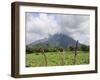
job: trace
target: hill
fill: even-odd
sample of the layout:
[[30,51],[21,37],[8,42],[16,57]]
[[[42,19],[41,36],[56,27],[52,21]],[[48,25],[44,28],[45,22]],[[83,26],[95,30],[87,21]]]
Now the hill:
[[30,48],[36,48],[40,47],[45,48],[49,47],[52,48],[50,47],[55,48],[65,48],[69,46],[75,46],[76,41],[70,37],[66,35],[62,34],[55,34],[53,35],[48,38],[43,39],[39,40],[36,41],[31,43],[32,44],[26,45]]

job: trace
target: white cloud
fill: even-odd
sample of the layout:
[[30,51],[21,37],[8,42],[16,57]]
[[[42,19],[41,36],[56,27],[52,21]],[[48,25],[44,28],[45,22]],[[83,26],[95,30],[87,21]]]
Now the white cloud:
[[89,25],[90,27],[89,23],[90,19],[89,21],[89,16],[87,15],[57,15],[58,17],[59,24],[62,28],[61,27],[61,32],[65,34],[70,36],[76,40],[78,40],[82,43],[88,45],[89,45]]
[[26,13],[26,43],[28,44],[34,41],[45,38],[49,37],[49,35],[52,35],[56,33],[62,33],[70,36],[76,40],[79,40],[81,43],[89,45],[89,16],[83,15],[66,15],[54,14],[38,13]]
[[30,14],[30,16],[28,12],[28,15],[26,14],[28,18],[27,17],[26,26],[26,43],[28,44],[34,41],[45,38],[49,36],[49,34],[52,35],[58,32],[59,32],[60,28],[53,16],[48,16],[47,14],[43,13],[39,14],[39,16],[38,17],[34,17],[33,15]]

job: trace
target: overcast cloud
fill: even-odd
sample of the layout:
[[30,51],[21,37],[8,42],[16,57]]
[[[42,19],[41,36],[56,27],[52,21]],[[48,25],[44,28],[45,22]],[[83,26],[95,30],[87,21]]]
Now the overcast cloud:
[[84,44],[89,45],[89,25],[90,27],[89,22],[90,20],[89,15],[81,15],[69,14],[71,15],[67,14],[66,15],[62,14],[51,14],[47,13],[49,14],[43,13],[31,13],[27,12],[26,15],[26,44],[28,44],[35,41],[40,39],[47,38],[50,36],[48,35],[53,35],[57,33],[62,33],[71,37],[76,40],[79,40],[79,42]]

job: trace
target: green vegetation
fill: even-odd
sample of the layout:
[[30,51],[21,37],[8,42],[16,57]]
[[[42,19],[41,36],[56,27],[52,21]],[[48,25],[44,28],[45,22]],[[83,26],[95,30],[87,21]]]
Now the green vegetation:
[[61,48],[63,47],[58,47],[53,45],[52,43],[52,45],[48,44],[44,45],[43,44],[39,44],[36,46],[32,47],[26,46],[26,67],[32,67],[47,66],[55,66],[70,65],[76,65],[85,64],[89,64],[89,46],[83,45],[84,44],[79,44],[77,48],[74,46],[68,46]]
[[[78,51],[77,54],[76,59],[76,63],[74,64],[73,61],[74,63],[74,58],[75,54],[74,56],[74,51],[64,51],[63,54],[64,64],[65,65],[76,65],[85,64],[89,64],[89,51]],[[26,54],[26,66],[29,67],[34,67],[45,66],[45,62],[44,57],[42,53],[43,52],[33,52],[29,54]],[[61,53],[63,52],[54,51],[56,52],[45,52],[45,53],[47,60],[47,66],[61,66],[61,62],[60,53]]]
[[[41,45],[43,46],[41,46],[40,44],[34,47],[32,47],[26,46],[26,52],[27,54],[30,53],[28,54],[33,53],[42,52],[38,50],[41,48],[44,49],[45,52],[56,52],[61,48],[63,47],[57,47],[53,46],[53,43],[52,45],[46,44],[46,46]],[[84,45],[82,44],[83,45],[78,45],[78,49],[76,50],[81,51],[88,51],[89,53],[89,46]],[[74,51],[75,50],[75,46],[68,46],[62,49],[65,51]]]

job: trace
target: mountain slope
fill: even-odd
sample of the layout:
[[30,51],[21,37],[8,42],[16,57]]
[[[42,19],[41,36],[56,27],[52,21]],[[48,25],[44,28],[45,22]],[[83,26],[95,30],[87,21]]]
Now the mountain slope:
[[45,48],[49,47],[56,48],[54,47],[62,48],[66,48],[68,46],[75,46],[76,41],[70,37],[66,35],[62,34],[55,34],[51,36],[47,39],[44,39],[38,40],[34,42],[30,43],[32,44],[27,45],[28,47],[33,48],[40,47]]

